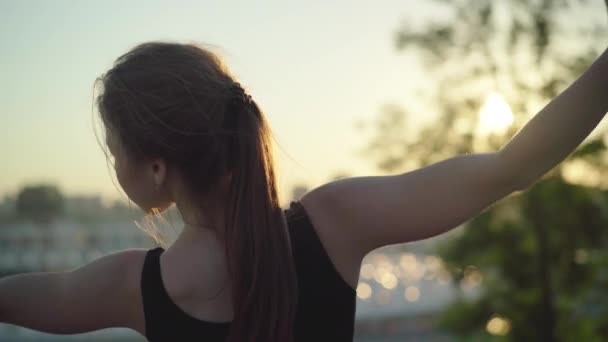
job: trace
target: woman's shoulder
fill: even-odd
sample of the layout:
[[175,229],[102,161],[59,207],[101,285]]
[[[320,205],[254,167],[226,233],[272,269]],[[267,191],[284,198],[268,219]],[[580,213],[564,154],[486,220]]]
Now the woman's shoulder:
[[345,282],[352,288],[356,288],[359,276],[361,262],[364,255],[350,245],[344,243],[344,232],[337,223],[334,215],[331,211],[331,207],[326,205],[325,201],[320,193],[312,191],[303,196],[298,202],[304,210],[325,252],[331,261],[334,268]]
[[156,250],[163,250],[160,248],[149,249],[141,248],[132,248],[117,252],[116,255],[122,259],[122,264],[126,271],[127,276],[125,280],[126,288],[133,304],[132,309],[134,310],[132,314],[133,320],[132,329],[145,336],[145,320],[141,312],[143,312],[143,304],[141,292],[141,276],[145,260],[148,254]]
[[159,249],[131,248],[113,252],[104,257],[108,263],[114,264],[113,268],[117,270],[116,274],[117,278],[115,279],[117,290],[120,288],[123,292],[122,297],[126,299],[124,302],[125,306],[124,310],[129,312],[129,318],[128,327],[144,335],[145,323],[144,317],[140,313],[143,307],[141,292],[141,275],[146,257],[149,252]]
[[[138,278],[139,276],[137,273],[142,269],[144,262],[148,252],[153,251],[152,249],[138,248],[131,248],[112,252],[104,257],[111,259],[114,264],[115,262],[118,267],[120,267],[127,272],[124,274],[134,274],[138,276],[132,278]],[[136,280],[139,282],[139,279]]]

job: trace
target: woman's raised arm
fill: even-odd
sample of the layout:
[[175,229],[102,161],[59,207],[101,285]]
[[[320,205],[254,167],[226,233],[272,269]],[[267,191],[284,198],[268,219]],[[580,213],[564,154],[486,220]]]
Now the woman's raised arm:
[[537,114],[501,149],[500,153],[505,162],[504,164],[514,176],[520,177],[524,185],[529,186],[567,157],[593,130],[597,126],[608,110],[608,50],[605,50],[597,60],[571,85],[548,104]]
[[305,195],[301,200],[314,214],[317,227],[327,241],[328,248],[345,260],[357,261],[370,251],[381,246],[423,239],[443,233],[467,221],[495,202],[513,192],[527,189],[544,174],[568,156],[595,128],[608,110],[608,53],[604,52],[581,77],[540,111],[512,140],[499,151],[492,153],[459,155],[410,172],[388,176],[353,177],[324,184]]

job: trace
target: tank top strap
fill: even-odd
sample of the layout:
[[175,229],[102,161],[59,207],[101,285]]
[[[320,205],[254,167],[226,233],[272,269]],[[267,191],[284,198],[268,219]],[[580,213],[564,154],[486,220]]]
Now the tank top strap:
[[161,273],[160,272],[160,256],[164,250],[161,246],[150,250],[146,254],[141,277],[141,286],[142,300],[146,325],[146,332],[148,332],[152,326],[163,324],[162,318],[160,315],[163,311],[158,309],[166,307],[166,294],[163,286]]
[[311,221],[302,203],[298,201],[291,201],[289,208],[285,212],[285,216],[288,223],[288,228],[296,261],[307,261],[307,264],[314,265],[318,265],[320,261],[325,262],[324,258],[324,249],[314,229]]
[[336,270],[316,230],[306,209],[300,201],[292,201],[286,213],[293,246],[294,257],[298,280],[298,309],[294,328],[297,341],[352,341],[354,334],[354,325],[356,306],[356,291],[347,284]]
[[304,283],[311,284],[308,277],[313,275],[319,279],[328,280],[328,283],[333,285],[337,291],[344,291],[348,294],[354,292],[350,285],[343,279],[337,271],[319,237],[306,210],[300,201],[292,201],[289,208],[286,211],[286,218],[289,224],[289,229],[298,275]]

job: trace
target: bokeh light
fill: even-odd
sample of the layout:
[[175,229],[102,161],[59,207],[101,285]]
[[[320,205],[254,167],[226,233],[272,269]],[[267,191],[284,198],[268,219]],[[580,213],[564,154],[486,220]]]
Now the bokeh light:
[[488,321],[486,325],[486,329],[490,334],[499,336],[503,336],[507,335],[510,330],[510,322],[506,318],[498,316],[494,316]]
[[370,298],[372,294],[372,289],[369,284],[368,284],[364,282],[359,282],[359,283],[356,290],[358,298],[365,300]]
[[415,286],[410,286],[406,288],[404,295],[405,299],[410,302],[417,302],[420,296],[420,290]]

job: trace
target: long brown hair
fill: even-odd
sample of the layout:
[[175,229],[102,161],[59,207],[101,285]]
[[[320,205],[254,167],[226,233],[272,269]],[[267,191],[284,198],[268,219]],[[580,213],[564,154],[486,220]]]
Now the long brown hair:
[[224,175],[231,174],[231,183],[228,195],[224,231],[219,232],[226,242],[225,251],[232,283],[232,294],[234,314],[228,341],[273,342],[292,341],[297,295],[297,283],[290,245],[280,206],[272,151],[271,132],[265,117],[255,101],[249,97],[217,55],[197,44],[187,44],[154,41],[139,44],[117,59],[111,69],[100,78],[103,89],[96,101],[104,126],[120,138],[130,158],[161,157],[179,169],[189,187],[200,197],[213,194]]

